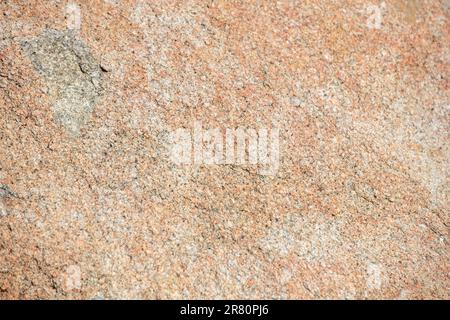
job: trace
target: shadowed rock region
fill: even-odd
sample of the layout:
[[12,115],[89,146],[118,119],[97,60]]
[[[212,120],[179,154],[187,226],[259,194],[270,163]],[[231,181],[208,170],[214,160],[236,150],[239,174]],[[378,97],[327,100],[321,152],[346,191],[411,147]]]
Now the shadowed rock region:
[[[0,299],[450,299],[449,141],[450,113],[449,70],[450,57],[449,2],[445,0],[367,2],[362,0],[298,1],[125,1],[0,0]],[[228,148],[227,133],[239,128],[246,133],[244,151],[230,146],[237,158],[206,158]],[[182,161],[173,161],[178,132],[184,133],[180,149],[189,155]],[[271,170],[264,170],[264,146],[274,154]]]

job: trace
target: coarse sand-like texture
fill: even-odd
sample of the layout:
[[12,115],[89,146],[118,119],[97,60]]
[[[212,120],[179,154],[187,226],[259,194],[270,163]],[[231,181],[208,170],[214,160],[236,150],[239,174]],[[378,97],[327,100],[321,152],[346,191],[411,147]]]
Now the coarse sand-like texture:
[[[449,68],[450,59],[449,0],[220,1],[52,0],[4,0],[0,2],[0,299],[373,299],[450,299],[449,137],[450,115]],[[207,155],[220,155],[225,137],[243,127],[245,148],[241,158],[209,159]],[[264,140],[273,162],[263,162]],[[196,140],[197,129],[204,133]]]

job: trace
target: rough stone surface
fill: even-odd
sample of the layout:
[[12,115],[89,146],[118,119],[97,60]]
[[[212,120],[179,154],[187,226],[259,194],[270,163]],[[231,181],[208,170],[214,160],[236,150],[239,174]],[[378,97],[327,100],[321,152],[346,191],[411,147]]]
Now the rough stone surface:
[[75,134],[79,132],[80,128],[89,120],[89,116],[100,94],[101,88],[101,69],[89,52],[86,46],[79,40],[73,32],[64,33],[54,30],[45,30],[44,34],[36,39],[23,42],[22,47],[24,51],[32,62],[35,68],[44,78],[49,83],[48,94],[54,102],[54,118],[60,123],[70,132]]
[[[449,74],[450,53],[449,2],[444,0],[366,2],[361,0],[305,1],[81,1],[8,0],[0,2],[0,299],[225,298],[262,299],[450,298],[449,139],[450,109]],[[170,160],[171,132],[179,128],[192,129],[196,121],[206,128],[280,128],[280,157],[278,170],[272,175],[261,175],[258,164],[177,165]]]

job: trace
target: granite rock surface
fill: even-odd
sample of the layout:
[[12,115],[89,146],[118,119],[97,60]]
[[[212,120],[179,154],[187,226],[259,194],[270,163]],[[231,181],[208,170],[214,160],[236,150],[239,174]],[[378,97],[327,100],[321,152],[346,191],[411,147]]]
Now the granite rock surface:
[[[449,0],[436,0],[218,1],[64,0],[0,0],[0,299],[218,299],[450,299],[449,137],[450,115],[449,68],[450,59]],[[249,161],[202,161],[194,155],[199,146],[192,142],[193,162],[176,163],[171,155],[176,129],[192,134],[199,123],[204,131],[216,128],[225,136],[226,129],[245,128],[249,134],[279,129],[276,164],[269,173],[261,169],[265,163],[251,160],[251,149],[245,151]]]

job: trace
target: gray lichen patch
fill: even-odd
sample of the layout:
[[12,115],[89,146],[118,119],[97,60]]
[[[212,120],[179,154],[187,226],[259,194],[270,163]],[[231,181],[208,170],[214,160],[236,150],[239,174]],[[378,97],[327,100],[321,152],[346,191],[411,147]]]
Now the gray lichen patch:
[[15,197],[17,197],[17,194],[10,190],[10,188],[6,185],[4,185],[0,184],[0,198]]
[[37,71],[45,78],[53,104],[55,120],[63,126],[70,134],[77,135],[81,127],[88,122],[90,115],[102,93],[102,72],[99,65],[91,54],[89,49],[77,35],[71,31],[60,31],[47,29],[41,36],[34,39],[23,41],[22,48],[32,62]]
[[10,188],[6,185],[0,184],[0,218],[5,217],[9,214],[5,206],[2,201],[2,199],[10,198],[15,197],[15,198],[18,197],[16,193],[10,190]]

